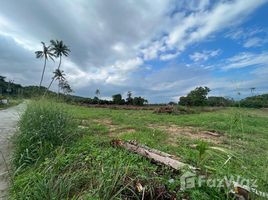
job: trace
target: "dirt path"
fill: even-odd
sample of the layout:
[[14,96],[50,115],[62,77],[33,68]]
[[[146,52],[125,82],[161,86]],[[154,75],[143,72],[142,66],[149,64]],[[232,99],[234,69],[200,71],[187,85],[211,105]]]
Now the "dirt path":
[[18,120],[19,120],[20,115],[26,107],[26,103],[25,103],[20,104],[20,105],[6,109],[7,110],[0,110],[0,200],[1,200],[7,199],[8,189],[8,172],[7,165],[10,161],[11,155],[11,142],[10,140],[13,134],[15,133]]

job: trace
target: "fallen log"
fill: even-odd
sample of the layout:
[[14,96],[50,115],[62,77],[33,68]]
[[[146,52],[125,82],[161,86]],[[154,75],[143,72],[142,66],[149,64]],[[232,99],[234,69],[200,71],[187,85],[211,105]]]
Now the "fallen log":
[[180,161],[174,156],[158,150],[147,147],[148,146],[141,145],[135,142],[131,141],[113,140],[112,143],[113,146],[119,146],[124,148],[132,152],[136,153],[145,157],[157,163],[165,165],[172,168],[172,169],[179,170],[186,168],[186,169],[190,169],[193,171],[197,170],[196,169],[195,167],[191,166]]
[[[194,173],[199,169],[180,161],[176,157],[176,156],[154,149],[148,147],[144,145],[138,144],[138,143],[134,141],[112,140],[111,144],[116,147],[122,147],[132,152],[136,153],[149,159],[157,163],[162,164],[176,170],[189,169]],[[257,191],[256,189],[248,187],[249,186],[240,185],[232,180],[230,187],[232,188],[230,192],[230,193],[235,195],[235,199],[239,200],[243,199],[244,200],[249,200],[249,198],[250,194],[254,194],[261,197],[268,197],[268,194],[263,192]]]

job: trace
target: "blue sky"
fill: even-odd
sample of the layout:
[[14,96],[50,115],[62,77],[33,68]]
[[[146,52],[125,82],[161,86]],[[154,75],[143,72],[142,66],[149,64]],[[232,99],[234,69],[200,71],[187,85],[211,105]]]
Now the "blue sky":
[[[50,38],[62,40],[70,47],[72,51],[69,57],[63,59],[62,67],[76,95],[93,96],[96,89],[100,89],[102,98],[109,98],[116,93],[120,93],[125,96],[128,91],[132,91],[135,96],[143,96],[153,103],[158,102],[178,101],[179,97],[185,95],[191,90],[198,86],[207,86],[211,88],[211,95],[219,95],[227,97],[239,98],[251,95],[250,88],[255,87],[255,94],[268,93],[268,0],[183,0],[179,1],[173,0],[128,0],[124,1],[116,0],[112,1],[98,0],[80,0],[76,1],[58,0],[49,4],[44,0],[35,1],[31,0],[11,1],[0,0],[0,74],[24,85],[38,84],[41,74],[43,61],[34,58],[34,51],[41,49],[40,40],[49,43]],[[47,68],[44,85],[48,84],[57,65],[58,60],[54,63],[50,61]],[[239,90],[241,96],[236,95]],[[56,89],[56,85],[52,86]]]

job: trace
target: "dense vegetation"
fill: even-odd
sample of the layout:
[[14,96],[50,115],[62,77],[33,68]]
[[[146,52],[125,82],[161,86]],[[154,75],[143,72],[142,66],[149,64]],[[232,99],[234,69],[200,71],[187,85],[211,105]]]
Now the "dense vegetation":
[[229,107],[233,106],[240,107],[257,108],[261,108],[268,107],[268,94],[259,95],[250,97],[237,101],[235,101],[232,99],[216,96],[207,96],[210,91],[210,89],[206,87],[198,87],[188,93],[184,98],[184,96],[180,97],[180,99],[179,104],[183,106],[218,106]]
[[[143,157],[130,153],[123,149],[114,147],[110,144],[111,138],[119,138],[129,140],[135,140],[142,144],[176,155],[184,162],[200,168],[202,174],[209,174],[210,178],[215,177],[219,178],[232,175],[258,179],[258,189],[263,192],[267,186],[268,175],[267,166],[268,148],[267,127],[267,111],[263,110],[231,108],[207,113],[181,115],[155,115],[152,111],[114,110],[98,108],[89,108],[53,102],[31,102],[22,118],[20,125],[21,134],[18,135],[15,162],[15,173],[12,186],[12,199],[99,199],[103,200],[118,199],[143,199],[169,199],[175,195],[178,199],[182,198],[195,200],[210,199],[230,199],[227,195],[229,190],[222,188],[212,188],[205,186],[184,191],[180,191],[180,179],[181,173],[175,172],[163,166],[155,165]],[[218,138],[209,140],[201,137],[197,137],[200,130],[214,130],[222,135]],[[175,134],[168,127],[186,127],[193,127],[193,135]],[[146,189],[144,193],[137,189],[137,183]],[[70,130],[76,127],[75,123],[80,123],[75,132]],[[191,147],[197,144],[197,148]],[[71,117],[68,113],[73,113]]]
[[240,105],[243,107],[260,108],[266,107],[267,109],[268,105],[268,94],[262,94],[264,95],[260,95],[249,97],[248,97],[240,101]]
[[42,161],[48,155],[56,148],[62,145],[66,142],[72,139],[75,131],[75,124],[71,116],[64,108],[64,107],[58,104],[53,105],[53,103],[48,101],[39,101],[31,103],[25,112],[21,117],[20,124],[20,134],[16,137],[15,146],[15,157],[14,162],[17,168],[21,168],[34,163],[38,161]]

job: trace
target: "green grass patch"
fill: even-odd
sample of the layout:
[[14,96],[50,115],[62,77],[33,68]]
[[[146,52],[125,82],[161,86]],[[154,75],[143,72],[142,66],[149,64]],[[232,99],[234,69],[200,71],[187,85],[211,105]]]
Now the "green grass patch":
[[[29,165],[23,170],[15,170],[11,193],[13,199],[97,199],[101,200],[120,199],[143,199],[156,199],[162,190],[162,199],[170,199],[173,194],[178,200],[183,198],[196,200],[203,199],[232,199],[226,196],[227,190],[205,186],[189,189],[184,192],[180,191],[180,182],[181,172],[175,172],[163,166],[159,166],[140,156],[129,152],[123,149],[113,147],[110,143],[111,137],[110,132],[111,124],[121,132],[117,136],[115,131],[111,136],[127,140],[133,140],[146,145],[175,155],[185,162],[201,168],[201,173],[206,175],[210,178],[221,178],[232,175],[250,179],[257,179],[258,189],[267,192],[268,172],[267,168],[268,160],[268,127],[266,110],[230,108],[208,112],[203,112],[196,114],[175,115],[165,114],[155,114],[151,111],[137,110],[113,110],[105,108],[89,108],[44,101],[46,102],[33,102],[22,117],[17,142],[19,148],[16,149],[16,166]],[[150,128],[151,124],[166,126],[172,125],[197,127],[202,130],[215,130],[223,134],[224,139],[222,143],[216,144],[202,141],[198,139],[179,135],[170,142],[170,136],[168,132],[155,128]],[[136,186],[139,182],[145,189],[145,193],[139,192]],[[126,127],[135,129],[131,132],[121,130]],[[32,159],[28,159],[29,149],[31,154]],[[45,115],[45,120],[39,119]],[[110,123],[97,123],[102,121]],[[81,124],[76,128],[76,123]]]
[[16,167],[24,167],[35,163],[39,160],[43,160],[47,156],[57,147],[62,145],[72,140],[74,136],[76,125],[70,113],[69,114],[63,104],[58,104],[54,102],[41,100],[43,101],[34,101],[29,104],[25,112],[21,117],[20,124],[20,132],[17,136],[14,142],[15,144],[15,148],[14,163]]

